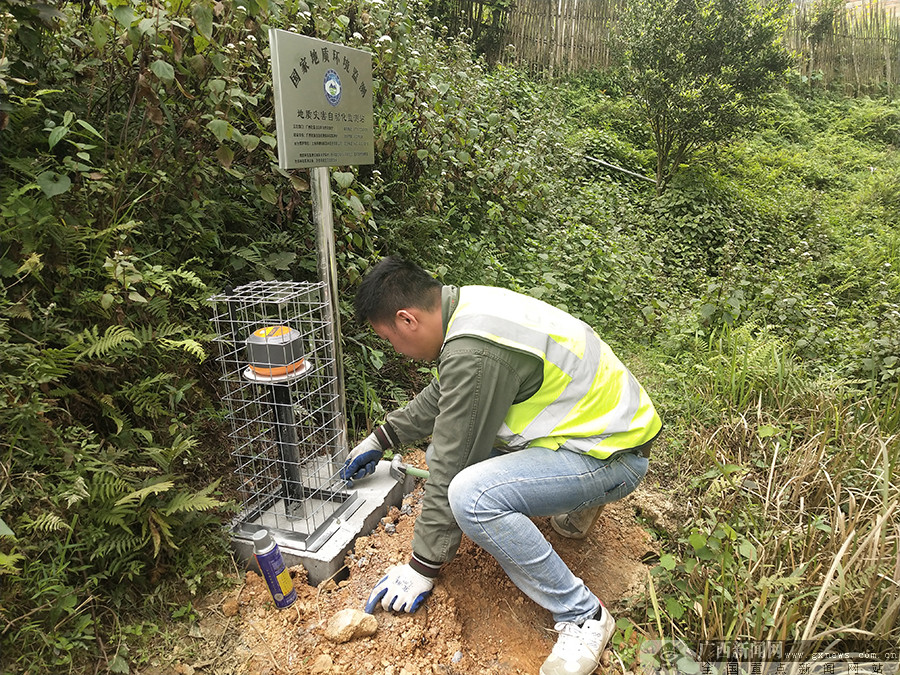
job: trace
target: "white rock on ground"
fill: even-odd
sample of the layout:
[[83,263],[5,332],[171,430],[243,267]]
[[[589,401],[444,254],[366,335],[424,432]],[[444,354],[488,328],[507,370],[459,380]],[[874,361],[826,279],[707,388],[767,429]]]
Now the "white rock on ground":
[[375,633],[378,626],[377,619],[372,615],[353,608],[339,610],[329,621],[325,631],[326,638],[336,643],[345,643],[357,638],[369,636]]

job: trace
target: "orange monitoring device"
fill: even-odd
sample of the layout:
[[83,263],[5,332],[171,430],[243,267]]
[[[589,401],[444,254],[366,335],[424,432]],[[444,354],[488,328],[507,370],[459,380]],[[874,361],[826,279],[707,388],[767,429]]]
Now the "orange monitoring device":
[[250,374],[263,378],[283,378],[295,374],[299,375],[304,371],[307,365],[302,353],[302,345],[301,334],[289,326],[268,326],[258,329],[246,340],[247,354]]

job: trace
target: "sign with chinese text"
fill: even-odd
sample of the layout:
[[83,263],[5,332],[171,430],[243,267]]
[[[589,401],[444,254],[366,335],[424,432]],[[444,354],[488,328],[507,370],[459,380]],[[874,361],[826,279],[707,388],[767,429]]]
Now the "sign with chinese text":
[[367,52],[278,29],[269,29],[279,166],[284,169],[370,164],[374,162],[372,83],[372,57]]

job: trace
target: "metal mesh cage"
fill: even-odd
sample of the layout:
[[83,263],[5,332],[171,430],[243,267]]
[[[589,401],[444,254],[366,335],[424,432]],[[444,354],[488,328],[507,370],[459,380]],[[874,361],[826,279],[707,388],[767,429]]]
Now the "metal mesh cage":
[[356,494],[347,490],[337,474],[347,453],[342,391],[335,356],[335,338],[328,311],[327,289],[324,283],[280,282],[257,281],[209,298],[215,307],[213,321],[222,369],[223,397],[231,423],[235,469],[242,498],[242,510],[234,525],[235,533],[249,536],[261,528],[280,533],[282,539],[307,550],[314,550],[326,540],[337,518],[358,507]]

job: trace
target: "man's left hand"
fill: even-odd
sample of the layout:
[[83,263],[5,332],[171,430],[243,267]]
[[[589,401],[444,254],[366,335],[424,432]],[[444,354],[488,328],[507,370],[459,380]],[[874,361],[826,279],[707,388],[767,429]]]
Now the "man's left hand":
[[382,606],[385,610],[415,612],[432,590],[434,584],[433,580],[413,570],[408,564],[390,567],[384,576],[374,587],[365,606],[365,612],[373,615],[376,604],[380,601]]

